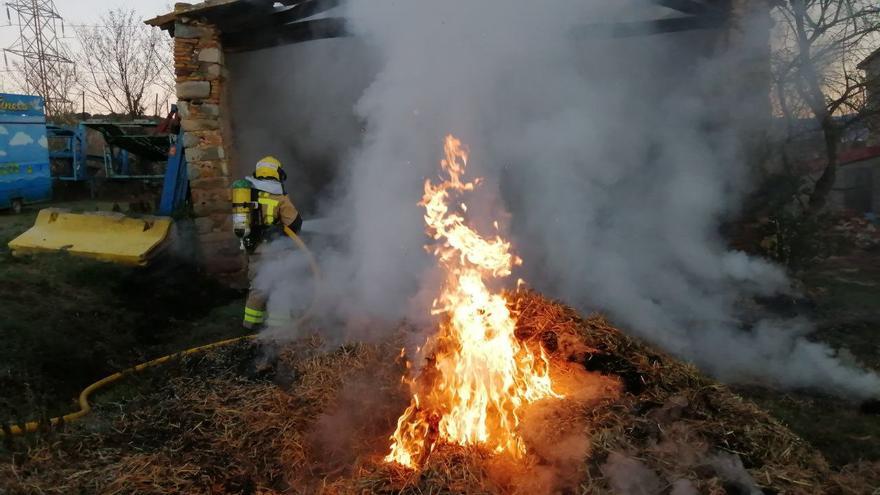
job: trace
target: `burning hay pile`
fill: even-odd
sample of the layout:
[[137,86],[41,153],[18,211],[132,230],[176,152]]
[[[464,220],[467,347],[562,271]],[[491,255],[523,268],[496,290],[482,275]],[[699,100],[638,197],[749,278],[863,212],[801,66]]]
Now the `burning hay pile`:
[[526,290],[505,293],[494,287],[520,262],[500,234],[482,236],[464,217],[468,207],[458,198],[481,183],[464,178],[468,154],[456,138],[447,136],[440,182],[426,181],[422,206],[442,282],[432,308],[440,326],[409,362],[403,342],[412,342],[420,333],[404,326],[382,343],[348,345],[331,350],[317,337],[283,345],[246,343],[199,358],[187,358],[174,369],[155,371],[149,391],[124,403],[102,405],[97,417],[64,433],[46,435],[34,445],[9,445],[11,453],[0,469],[0,491],[12,493],[196,494],[365,493],[616,493],[620,494],[773,493],[865,493],[880,482],[878,471],[865,464],[854,474],[833,473],[818,453],[768,415],[690,367],[625,336],[599,316],[583,319],[569,308]]
[[[520,459],[482,447],[439,443],[418,470],[385,461],[398,417],[409,402],[408,387],[399,382],[406,363],[396,357],[409,329],[402,329],[396,338],[380,344],[358,344],[327,351],[318,337],[278,347],[246,344],[190,359],[147,379],[158,389],[121,404],[102,404],[96,417],[65,432],[48,434],[31,445],[12,445],[0,469],[0,493],[105,493],[109,494],[234,493],[270,494],[285,493],[753,493],[869,493],[880,481],[877,471],[867,464],[843,473],[832,472],[818,453],[764,412],[680,362],[630,339],[598,316],[583,319],[571,309],[524,290],[512,295],[511,309],[520,313],[515,333],[524,346],[546,353],[555,386],[564,399],[548,398],[528,406],[517,430],[526,450]],[[249,365],[272,354],[271,365]]]

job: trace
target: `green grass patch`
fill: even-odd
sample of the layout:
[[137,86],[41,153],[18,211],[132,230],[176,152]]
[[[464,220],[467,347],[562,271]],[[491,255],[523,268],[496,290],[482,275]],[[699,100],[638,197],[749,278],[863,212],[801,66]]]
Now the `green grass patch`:
[[0,297],[2,312],[0,329],[0,422],[19,421],[66,413],[74,407],[76,398],[83,387],[104,376],[147,360],[194,346],[244,334],[240,326],[244,294],[218,284],[191,265],[165,262],[146,268],[134,268],[58,253],[19,257],[11,256],[6,243],[32,225],[36,209],[20,215],[0,215]]
[[740,391],[783,422],[792,430],[821,451],[828,461],[834,465],[839,466],[862,460],[877,461],[880,457],[880,416],[861,414],[857,404],[838,398],[815,394],[783,393],[765,389],[749,388]]

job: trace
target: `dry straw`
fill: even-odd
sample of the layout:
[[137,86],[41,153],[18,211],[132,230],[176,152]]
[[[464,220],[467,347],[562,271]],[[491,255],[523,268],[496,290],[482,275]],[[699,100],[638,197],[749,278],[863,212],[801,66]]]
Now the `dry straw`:
[[[95,417],[64,432],[46,433],[37,438],[11,440],[0,453],[0,493],[201,494],[378,493],[530,493],[534,487],[528,483],[549,462],[535,455],[516,463],[475,448],[440,445],[420,473],[380,462],[388,447],[387,437],[408,397],[399,380],[405,368],[396,358],[408,330],[404,328],[384,343],[350,345],[329,349],[317,337],[284,345],[244,343],[206,355],[181,359],[175,366],[145,375],[123,402],[102,401]],[[701,493],[728,493],[735,488],[728,476],[706,461],[713,458],[739,459],[751,478],[766,493],[806,494],[869,493],[880,483],[877,464],[861,463],[834,472],[814,449],[766,413],[691,367],[626,336],[597,314],[584,319],[573,310],[528,291],[510,297],[519,316],[518,335],[532,347],[544,346],[557,372],[582,367],[614,385],[614,393],[586,402],[565,401],[557,406],[555,430],[583,434],[588,441],[587,455],[565,473],[555,472],[562,480],[545,485],[573,493],[613,493],[604,465],[613,453],[638,461],[664,483],[659,493],[670,493],[673,481],[686,480]],[[335,430],[343,437],[327,440]]]

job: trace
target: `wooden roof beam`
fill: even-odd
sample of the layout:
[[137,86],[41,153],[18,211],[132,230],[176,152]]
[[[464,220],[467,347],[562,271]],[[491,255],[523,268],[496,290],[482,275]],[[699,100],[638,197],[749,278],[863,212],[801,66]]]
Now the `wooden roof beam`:
[[706,3],[694,0],[649,0],[654,4],[684,13],[686,14],[697,15],[705,14],[718,11],[715,7]]
[[249,30],[232,33],[224,33],[221,38],[224,49],[230,52],[243,52],[252,51],[308,41],[323,39],[345,37],[350,35],[346,28],[346,20],[338,17],[325,18],[286,24],[275,29],[258,32]]
[[727,21],[726,17],[711,15],[691,16],[646,21],[592,24],[579,27],[573,30],[572,35],[577,39],[616,38],[643,36],[698,30],[718,29],[726,25]]
[[225,33],[229,34],[249,31],[255,34],[256,31],[267,29],[276,29],[284,25],[299,21],[327,11],[341,4],[341,0],[305,0],[286,7],[277,9],[273,12],[256,12],[251,15],[246,15],[233,18],[214,18],[210,19]]

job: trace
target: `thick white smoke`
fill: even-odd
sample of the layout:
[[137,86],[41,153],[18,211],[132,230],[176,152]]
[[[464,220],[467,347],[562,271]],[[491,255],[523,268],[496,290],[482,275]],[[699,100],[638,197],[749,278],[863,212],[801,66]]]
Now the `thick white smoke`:
[[[843,365],[828,346],[806,340],[809,324],[803,321],[762,320],[745,310],[751,297],[788,291],[788,280],[778,267],[727,249],[717,230],[722,219],[734,213],[749,183],[750,158],[745,146],[768,117],[767,97],[760,84],[760,59],[767,47],[766,13],[736,23],[727,34],[701,32],[619,39],[572,35],[581,26],[597,22],[651,17],[666,11],[638,2],[563,0],[548,3],[523,0],[351,0],[344,13],[356,35],[381,57],[377,75],[358,101],[355,112],[367,125],[359,148],[344,164],[338,191],[325,210],[346,240],[339,248],[320,253],[325,276],[323,310],[346,321],[349,330],[428,315],[431,258],[423,251],[424,227],[418,203],[424,179],[436,175],[444,134],[453,133],[470,145],[473,173],[487,177],[488,204],[503,204],[510,215],[505,223],[524,262],[522,276],[532,285],[581,309],[605,311],[626,328],[726,380],[774,382],[789,387],[819,387],[835,393],[866,396],[880,391],[878,376]],[[283,289],[269,306],[282,307],[309,296],[280,282],[278,266],[262,275],[263,285],[278,281]],[[316,94],[310,97],[332,104],[332,96]]]

